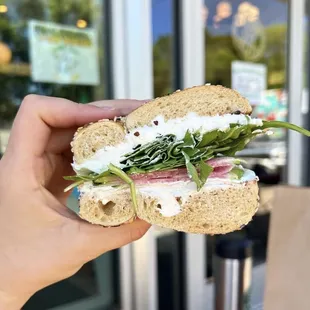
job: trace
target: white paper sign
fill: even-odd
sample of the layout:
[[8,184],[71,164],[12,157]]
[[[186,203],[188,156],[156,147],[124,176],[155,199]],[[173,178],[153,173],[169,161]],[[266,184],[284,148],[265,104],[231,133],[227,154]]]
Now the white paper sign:
[[97,34],[94,29],[79,29],[75,27],[61,25],[53,23],[37,21],[33,20],[29,22],[29,32],[31,67],[31,74],[33,81],[42,82],[64,84],[97,85],[100,83],[98,51]]
[[266,65],[246,62],[240,61],[232,61],[232,88],[240,93],[244,97],[248,99],[251,105],[257,105],[261,103],[267,86],[267,70]]

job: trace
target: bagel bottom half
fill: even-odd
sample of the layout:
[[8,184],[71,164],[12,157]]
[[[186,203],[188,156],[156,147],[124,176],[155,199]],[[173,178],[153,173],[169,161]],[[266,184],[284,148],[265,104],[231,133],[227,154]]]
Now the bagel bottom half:
[[[133,221],[136,215],[140,218],[150,223],[158,226],[188,233],[205,234],[213,235],[218,234],[224,234],[235,231],[240,229],[249,223],[256,212],[259,204],[258,187],[257,180],[238,183],[234,183],[222,186],[206,186],[198,192],[193,190],[184,201],[177,199],[181,212],[173,216],[166,216],[162,215],[159,208],[161,206],[157,198],[137,189],[138,197],[138,209],[136,214],[132,204],[129,188],[109,188],[108,190],[103,186],[84,185],[80,190],[80,209],[79,213],[80,217],[91,223],[102,225],[107,227],[116,226]],[[150,183],[149,187],[156,186]],[[169,188],[169,182],[165,185]]]

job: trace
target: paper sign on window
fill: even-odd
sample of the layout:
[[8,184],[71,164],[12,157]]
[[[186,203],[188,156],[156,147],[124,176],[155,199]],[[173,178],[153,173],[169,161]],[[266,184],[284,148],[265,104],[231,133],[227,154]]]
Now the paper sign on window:
[[53,23],[37,21],[33,20],[29,22],[29,35],[31,67],[31,74],[33,81],[40,82],[63,84],[96,85],[100,84],[98,53],[97,32],[93,29],[78,29],[75,27],[61,25]]

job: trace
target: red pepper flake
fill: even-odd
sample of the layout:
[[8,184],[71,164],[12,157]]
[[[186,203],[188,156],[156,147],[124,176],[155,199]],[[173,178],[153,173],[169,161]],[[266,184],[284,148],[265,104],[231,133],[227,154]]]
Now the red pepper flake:
[[154,123],[157,127],[158,124],[158,121],[156,120],[155,119]]
[[134,134],[135,136],[139,136],[141,134],[139,132],[135,132]]

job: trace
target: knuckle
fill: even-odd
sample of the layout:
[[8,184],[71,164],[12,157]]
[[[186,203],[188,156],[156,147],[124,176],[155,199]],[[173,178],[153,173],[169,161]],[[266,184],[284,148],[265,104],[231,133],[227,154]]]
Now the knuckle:
[[34,106],[32,105],[37,104],[40,99],[41,96],[33,94],[28,94],[30,95],[25,96],[22,102],[21,107],[25,109],[29,109],[29,107]]

